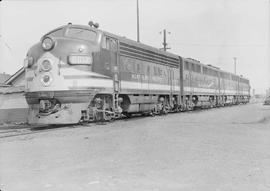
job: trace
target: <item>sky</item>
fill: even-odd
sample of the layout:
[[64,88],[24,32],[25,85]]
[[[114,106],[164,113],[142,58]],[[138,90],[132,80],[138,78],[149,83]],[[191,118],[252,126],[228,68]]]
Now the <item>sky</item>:
[[[158,48],[162,47],[162,36],[159,32],[165,29],[171,33],[167,35],[167,41],[171,49],[169,51],[184,57],[189,57],[198,60],[203,63],[213,65],[230,72],[234,72],[234,66],[233,57],[237,57],[237,74],[242,75],[250,79],[251,84],[251,88],[256,90],[256,93],[265,93],[266,88],[270,87],[269,40],[269,27],[270,21],[268,0],[139,0],[140,20],[140,38],[141,42]],[[100,23],[100,29],[135,40],[137,35],[136,22],[136,0],[41,0],[3,0],[0,4],[0,72],[12,74],[16,72],[19,68],[23,66],[23,61],[29,48],[40,40],[42,35],[55,28],[71,22],[75,24],[81,24],[86,25],[91,20]]]

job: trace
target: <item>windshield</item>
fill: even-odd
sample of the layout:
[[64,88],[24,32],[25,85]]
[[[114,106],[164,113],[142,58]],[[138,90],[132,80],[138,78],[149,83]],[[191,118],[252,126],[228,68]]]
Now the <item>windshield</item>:
[[45,36],[49,35],[53,37],[62,37],[64,32],[63,29],[64,28],[59,28],[61,29],[56,29],[46,34]]
[[80,40],[95,41],[97,37],[97,36],[96,32],[95,32],[91,30],[84,29],[78,28],[69,28],[66,32],[65,36],[73,38],[82,39]]

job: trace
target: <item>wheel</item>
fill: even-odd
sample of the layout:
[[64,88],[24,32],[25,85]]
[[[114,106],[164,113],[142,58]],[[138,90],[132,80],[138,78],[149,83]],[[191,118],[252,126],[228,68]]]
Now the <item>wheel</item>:
[[111,121],[112,119],[112,115],[109,113],[105,111],[103,117],[104,115],[104,121]]
[[128,118],[131,118],[132,116],[133,115],[127,112],[122,113]]

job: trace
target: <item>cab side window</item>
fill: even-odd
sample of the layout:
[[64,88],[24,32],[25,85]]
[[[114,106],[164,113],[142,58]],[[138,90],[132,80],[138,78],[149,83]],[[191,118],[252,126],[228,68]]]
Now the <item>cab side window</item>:
[[117,41],[113,39],[110,39],[110,49],[115,52],[117,51]]
[[104,38],[103,36],[102,44],[102,48],[116,52],[117,50],[117,42],[116,40],[106,36]]

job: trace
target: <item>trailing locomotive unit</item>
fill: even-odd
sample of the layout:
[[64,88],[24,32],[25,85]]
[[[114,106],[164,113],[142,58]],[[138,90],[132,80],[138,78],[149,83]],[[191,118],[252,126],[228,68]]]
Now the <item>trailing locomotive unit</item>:
[[30,48],[25,59],[26,81],[26,98],[29,105],[29,123],[60,124],[77,123],[81,121],[106,120],[119,117],[123,114],[127,116],[137,113],[153,114],[166,113],[170,111],[190,110],[196,107],[213,107],[226,104],[245,103],[249,101],[249,81],[239,76],[224,72],[217,68],[204,65],[195,60],[185,58],[121,37],[99,30],[96,24],[90,23],[89,26],[75,25],[69,24],[58,28],[44,35],[39,43]]

